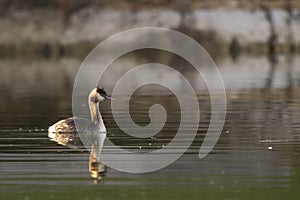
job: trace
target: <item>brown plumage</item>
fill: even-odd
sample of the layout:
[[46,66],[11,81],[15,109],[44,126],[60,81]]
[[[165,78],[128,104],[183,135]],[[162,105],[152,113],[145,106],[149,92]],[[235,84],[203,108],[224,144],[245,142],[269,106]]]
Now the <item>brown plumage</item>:
[[60,133],[64,133],[85,132],[95,131],[98,132],[106,132],[106,129],[101,116],[99,109],[99,102],[100,102],[106,99],[111,99],[111,97],[102,89],[98,87],[92,90],[88,98],[88,102],[90,110],[91,118],[92,119],[87,119],[75,117],[73,117],[61,120],[49,127],[48,131],[48,135],[49,137],[54,139],[55,138],[55,134]]

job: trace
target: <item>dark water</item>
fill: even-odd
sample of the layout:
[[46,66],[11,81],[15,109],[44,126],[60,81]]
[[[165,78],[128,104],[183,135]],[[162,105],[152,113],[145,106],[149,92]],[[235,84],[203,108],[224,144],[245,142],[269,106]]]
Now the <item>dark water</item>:
[[[90,153],[81,147],[76,149],[64,146],[48,139],[47,127],[58,120],[72,115],[71,100],[73,80],[81,61],[69,59],[32,61],[20,60],[1,60],[0,65],[1,76],[0,87],[0,199],[56,199],[60,198],[85,199],[114,199],[118,198],[145,199],[259,199],[298,199],[300,192],[300,75],[298,67],[299,58],[295,58],[292,62],[284,62],[272,67],[262,58],[249,58],[242,62],[229,63],[226,60],[219,64],[227,90],[228,111],[224,128],[221,137],[212,152],[204,159],[198,159],[198,151],[206,132],[210,115],[210,99],[205,89],[198,97],[202,114],[198,134],[189,150],[177,161],[164,169],[154,172],[142,174],[122,173],[108,167],[101,180],[90,178],[89,167]],[[160,102],[167,107],[170,117],[164,130],[155,140],[140,140],[131,138],[122,133],[115,124],[109,108],[109,102],[105,102],[101,106],[108,132],[108,139],[126,149],[154,149],[168,143],[175,133],[178,126],[179,114],[175,97],[152,95],[147,96],[136,94],[131,102],[132,117],[138,124],[149,123],[148,109],[151,104]]]

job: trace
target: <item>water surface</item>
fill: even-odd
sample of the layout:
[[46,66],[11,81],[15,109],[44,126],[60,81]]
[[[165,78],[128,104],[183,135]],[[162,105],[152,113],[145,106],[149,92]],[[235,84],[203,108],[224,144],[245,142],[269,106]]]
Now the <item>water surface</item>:
[[[287,59],[281,57],[276,65],[271,65],[266,58],[244,58],[244,62],[238,60],[234,62],[229,59],[224,60],[218,65],[223,76],[227,92],[228,110],[225,125],[220,139],[211,153],[204,159],[198,159],[198,152],[208,127],[210,116],[210,103],[209,96],[203,85],[198,88],[202,92],[198,96],[201,112],[198,134],[189,150],[177,161],[164,169],[154,172],[142,174],[123,173],[108,167],[101,180],[91,179],[89,171],[89,152],[81,146],[73,148],[58,144],[48,138],[47,128],[56,121],[72,115],[71,104],[72,86],[80,61],[75,59],[43,60],[38,61],[14,60],[1,60],[0,65],[1,76],[0,85],[0,195],[1,199],[54,199],[59,198],[90,199],[115,198],[150,199],[180,199],[184,198],[191,199],[296,199],[300,194],[300,93],[299,58]],[[153,93],[147,95],[142,91],[136,93],[131,102],[131,116],[136,123],[142,125],[149,123],[148,110],[153,103],[162,103],[168,112],[168,119],[163,131],[153,138],[145,139],[138,139],[130,137],[121,131],[116,125],[110,110],[110,103],[106,102],[101,105],[103,115],[108,131],[108,139],[128,150],[142,149],[149,151],[160,148],[173,138],[180,119],[180,111],[176,98],[171,95],[163,95],[164,88],[152,88]],[[182,72],[189,77],[189,71]],[[112,88],[108,85],[108,92]]]

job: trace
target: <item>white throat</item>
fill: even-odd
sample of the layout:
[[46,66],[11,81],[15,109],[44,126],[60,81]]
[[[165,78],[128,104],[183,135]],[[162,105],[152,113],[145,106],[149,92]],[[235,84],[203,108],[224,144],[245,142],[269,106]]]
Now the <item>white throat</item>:
[[99,132],[106,132],[106,128],[103,121],[100,111],[99,107],[99,103],[95,103],[91,101],[89,101],[89,106],[90,110],[91,118],[92,123],[98,127],[99,128]]

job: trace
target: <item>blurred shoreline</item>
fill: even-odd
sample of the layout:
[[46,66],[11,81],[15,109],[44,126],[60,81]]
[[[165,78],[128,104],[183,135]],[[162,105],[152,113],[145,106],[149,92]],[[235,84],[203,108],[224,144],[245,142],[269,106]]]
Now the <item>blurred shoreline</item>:
[[187,34],[197,41],[214,57],[219,57],[223,55],[235,57],[244,53],[258,55],[262,54],[266,55],[300,53],[300,3],[296,1],[243,1],[229,0],[221,1],[217,0],[211,1],[166,1],[162,0],[154,1],[114,1],[101,1],[97,0],[91,1],[71,1],[67,0],[50,2],[41,0],[27,3],[17,0],[0,2],[0,57],[29,57],[33,56],[48,57],[83,57],[100,42],[112,35],[129,29],[152,26],[174,29]]

